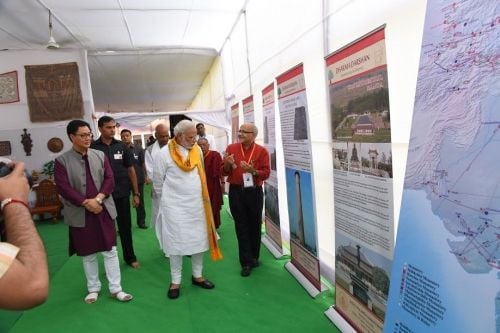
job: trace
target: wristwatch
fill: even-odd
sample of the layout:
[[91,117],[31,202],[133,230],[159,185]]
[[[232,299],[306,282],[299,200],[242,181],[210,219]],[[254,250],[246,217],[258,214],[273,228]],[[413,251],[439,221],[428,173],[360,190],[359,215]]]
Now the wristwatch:
[[134,193],[134,196],[140,197],[140,193]]
[[99,197],[95,197],[95,199],[99,205],[102,205],[103,204],[103,200]]

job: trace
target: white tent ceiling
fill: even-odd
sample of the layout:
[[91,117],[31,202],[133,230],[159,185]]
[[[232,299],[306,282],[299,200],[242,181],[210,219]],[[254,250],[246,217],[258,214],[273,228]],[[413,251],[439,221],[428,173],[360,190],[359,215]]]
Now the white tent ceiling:
[[0,0],[0,50],[45,49],[49,38],[49,9],[52,14],[53,36],[62,48],[88,49],[89,67],[95,110],[118,112],[182,111],[188,107],[198,91],[213,62],[246,4],[247,0],[93,0],[78,1],[57,0]]

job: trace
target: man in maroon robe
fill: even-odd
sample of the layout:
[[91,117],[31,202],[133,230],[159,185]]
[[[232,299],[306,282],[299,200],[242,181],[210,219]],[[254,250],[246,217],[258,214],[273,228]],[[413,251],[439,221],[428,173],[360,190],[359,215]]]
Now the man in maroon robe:
[[223,192],[224,182],[221,176],[220,169],[222,159],[220,155],[217,151],[209,150],[210,148],[207,138],[200,138],[197,143],[203,151],[207,185],[211,203],[215,227],[218,229],[221,223],[220,218],[220,211],[223,204]]

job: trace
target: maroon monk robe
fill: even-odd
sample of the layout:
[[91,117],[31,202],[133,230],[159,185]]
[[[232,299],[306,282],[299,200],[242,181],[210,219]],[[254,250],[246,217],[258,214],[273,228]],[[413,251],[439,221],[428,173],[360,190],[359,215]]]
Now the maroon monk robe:
[[208,151],[204,156],[204,160],[207,183],[208,190],[210,198],[214,221],[215,227],[217,228],[221,225],[220,216],[220,210],[223,204],[223,195],[221,185],[221,181],[220,168],[222,161],[222,159],[219,153],[215,151]]

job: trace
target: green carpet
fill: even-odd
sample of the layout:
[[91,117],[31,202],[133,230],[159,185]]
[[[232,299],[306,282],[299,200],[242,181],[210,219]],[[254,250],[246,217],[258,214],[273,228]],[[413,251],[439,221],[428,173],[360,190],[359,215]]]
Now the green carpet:
[[[339,332],[323,313],[333,302],[333,291],[327,290],[313,300],[308,294],[284,268],[285,260],[276,260],[264,246],[261,252],[261,266],[253,270],[250,277],[242,278],[239,273],[240,269],[237,257],[237,246],[233,222],[223,207],[222,214],[223,221],[220,230],[220,244],[224,257],[222,261],[212,262],[207,254],[205,258],[204,275],[217,285],[215,289],[207,290],[191,285],[191,266],[189,258],[185,258],[180,298],[172,301],[165,296],[170,281],[168,259],[164,258],[152,229],[143,230],[136,227],[134,211],[133,231],[135,252],[142,265],[140,269],[135,270],[125,265],[120,257],[122,273],[122,285],[124,290],[135,295],[130,303],[120,303],[110,297],[101,259],[100,272],[103,287],[98,302],[89,305],[82,302],[87,290],[80,257],[67,257],[67,227],[61,223],[38,222],[37,226],[47,248],[51,279],[49,298],[45,304],[23,313],[18,312],[0,311],[0,332],[22,333],[43,332],[97,333],[102,332],[201,332]],[[150,205],[149,200],[146,204],[148,213]]]

